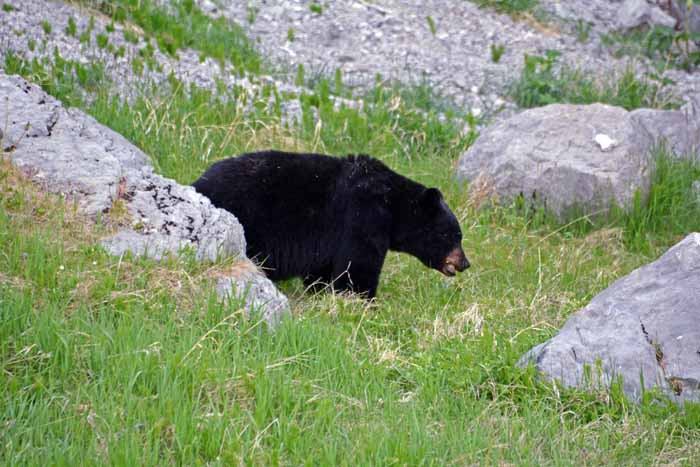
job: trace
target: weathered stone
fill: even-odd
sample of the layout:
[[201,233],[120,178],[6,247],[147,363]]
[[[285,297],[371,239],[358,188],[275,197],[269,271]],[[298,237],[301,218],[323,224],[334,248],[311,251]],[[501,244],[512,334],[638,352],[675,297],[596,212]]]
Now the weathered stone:
[[289,310],[289,304],[287,298],[274,286],[272,282],[259,272],[250,261],[243,261],[236,265],[233,270],[218,279],[216,287],[217,294],[222,300],[231,299],[244,299],[247,316],[261,319],[270,327],[276,327],[282,318]]
[[639,109],[630,113],[630,117],[634,126],[638,129],[640,138],[644,139],[644,145],[648,147],[658,144],[662,144],[674,154],[679,157],[697,157],[700,153],[700,100],[689,98],[688,102],[679,111],[669,111],[650,109]]
[[0,71],[0,117],[3,122],[7,121],[7,132],[2,141],[3,150],[9,152],[14,164],[50,191],[63,194],[76,200],[84,211],[91,215],[104,211],[110,207],[120,179],[127,170],[150,164],[148,157],[118,134],[96,122],[93,118],[73,109],[66,109],[60,103],[37,87],[16,76],[8,76]]
[[505,204],[522,195],[526,202],[545,207],[561,218],[574,210],[579,213],[592,213],[610,207],[611,201],[624,208],[629,207],[637,191],[644,195],[648,190],[653,169],[652,148],[662,143],[678,157],[695,157],[700,149],[700,108],[695,100],[690,99],[682,110],[664,110],[642,109],[630,112],[620,108],[600,104],[586,105],[554,105],[528,110],[486,129],[472,147],[460,158],[456,177],[468,181],[483,194],[493,195]]
[[246,245],[242,227],[236,218],[228,212],[214,207],[208,199],[195,191],[192,187],[180,185],[174,181],[152,173],[152,169],[148,167],[138,171],[129,171],[123,181],[121,190],[132,222],[132,229],[124,230],[102,242],[103,246],[113,255],[121,255],[128,251],[135,254],[160,259],[167,254],[177,254],[182,248],[189,247],[195,251],[196,259],[214,261],[221,257],[244,257]]
[[[7,132],[0,142],[14,164],[48,191],[62,193],[75,200],[79,208],[93,217],[103,214],[109,215],[118,202],[123,204],[133,225],[101,241],[103,246],[114,256],[130,252],[137,256],[147,256],[158,260],[169,254],[178,254],[184,248],[192,248],[198,261],[213,260],[232,256],[245,260],[246,243],[242,226],[231,213],[214,207],[208,199],[189,187],[155,174],[146,155],[122,137],[76,109],[67,109],[39,88],[16,76],[8,76],[0,71],[0,98],[5,102],[0,107],[0,121],[7,122]],[[276,290],[273,284],[255,269],[229,277],[228,286],[219,284],[217,290],[221,297],[245,293],[246,303],[262,313],[266,322],[274,326],[288,310],[286,298]]]
[[661,26],[669,28],[673,28],[676,24],[676,20],[671,16],[657,6],[652,6],[648,23],[652,26]]
[[639,401],[643,390],[657,388],[677,402],[700,401],[700,234],[693,233],[652,263],[636,270],[612,284],[609,288],[598,295],[584,308],[573,315],[555,337],[529,351],[518,364],[524,366],[531,362],[547,379],[555,379],[570,387],[605,386],[621,377],[624,391],[631,400]]
[[686,0],[670,0],[671,12],[677,20],[679,25],[684,29],[693,34],[700,34],[700,5],[695,3],[689,7]]
[[[456,177],[486,188],[502,202],[509,203],[521,194],[526,201],[545,207],[563,218],[574,209],[592,212],[609,207],[612,201],[625,208],[630,205],[637,189],[644,193],[648,190],[652,163],[625,109],[598,104],[587,106],[557,104],[528,110],[486,129],[471,148],[460,158]],[[602,141],[609,142],[604,148],[600,145]]]
[[622,29],[632,29],[640,26],[646,23],[650,16],[650,7],[646,0],[626,0],[620,8],[618,19],[619,24]]
[[618,15],[618,22],[621,29],[628,30],[644,26],[651,26],[655,25],[669,27],[674,27],[676,23],[675,19],[661,10],[658,6],[649,4],[646,0],[626,0],[620,8]]

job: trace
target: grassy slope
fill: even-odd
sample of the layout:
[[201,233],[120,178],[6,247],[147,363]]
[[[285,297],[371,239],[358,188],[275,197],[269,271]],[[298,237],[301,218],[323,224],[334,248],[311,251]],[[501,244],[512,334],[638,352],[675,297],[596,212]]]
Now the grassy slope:
[[[321,127],[306,119],[301,131],[284,129],[268,111],[245,119],[231,103],[217,103],[205,94],[166,91],[123,108],[103,94],[84,108],[152,154],[161,172],[188,183],[215,159],[260,146],[342,153],[362,151],[377,155],[398,171],[443,190],[460,219],[473,269],[450,281],[404,255],[390,254],[384,269],[378,301],[370,305],[350,297],[304,295],[297,280],[282,285],[293,301],[295,316],[272,335],[241,319],[235,309],[216,304],[208,280],[210,266],[175,260],[166,265],[108,257],[95,246],[95,240],[108,226],[91,227],[57,198],[39,194],[4,162],[0,172],[0,382],[0,464],[154,464],[158,463],[353,464],[467,464],[570,465],[675,463],[693,465],[700,459],[700,409],[691,406],[684,412],[664,404],[628,405],[616,390],[587,393],[561,390],[535,380],[530,372],[513,367],[521,353],[555,333],[568,316],[621,275],[650,260],[676,239],[687,224],[666,232],[645,231],[645,255],[629,249],[623,222],[583,235],[544,225],[536,229],[524,217],[507,209],[477,211],[463,189],[454,182],[450,169],[471,138],[461,137],[456,129],[415,113],[393,95],[369,96],[378,106],[367,116],[346,109],[335,113],[321,98]],[[41,84],[61,97],[78,84],[64,78],[57,87],[55,73],[47,73]]]

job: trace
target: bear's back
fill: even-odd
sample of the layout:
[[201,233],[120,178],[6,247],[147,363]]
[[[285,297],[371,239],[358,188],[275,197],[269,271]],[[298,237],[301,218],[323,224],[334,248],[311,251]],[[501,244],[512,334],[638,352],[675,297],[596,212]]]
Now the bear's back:
[[249,256],[264,252],[267,258],[265,264],[275,268],[281,276],[306,268],[305,263],[311,258],[319,259],[332,253],[325,245],[333,245],[338,235],[338,216],[342,216],[342,208],[346,200],[341,199],[347,192],[337,185],[342,184],[348,167],[348,159],[315,154],[296,154],[273,151],[246,154],[220,161],[210,167],[193,185],[196,190],[210,199],[215,206],[232,212],[244,226]]

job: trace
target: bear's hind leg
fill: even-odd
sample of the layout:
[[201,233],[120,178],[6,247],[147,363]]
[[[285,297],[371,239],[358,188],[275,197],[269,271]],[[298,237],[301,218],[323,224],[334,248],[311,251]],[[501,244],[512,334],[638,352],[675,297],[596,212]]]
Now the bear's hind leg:
[[382,266],[388,249],[372,245],[368,245],[364,248],[357,249],[357,244],[353,255],[339,255],[335,262],[333,272],[333,286],[335,290],[344,291],[351,291],[365,296],[370,299],[376,296],[377,289]]

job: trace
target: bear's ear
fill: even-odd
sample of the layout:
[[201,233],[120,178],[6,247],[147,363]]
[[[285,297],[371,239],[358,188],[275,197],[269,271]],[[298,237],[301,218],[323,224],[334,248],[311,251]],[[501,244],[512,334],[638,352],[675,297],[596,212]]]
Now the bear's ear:
[[421,204],[424,209],[431,211],[436,209],[440,206],[440,202],[442,199],[442,195],[438,189],[434,188],[428,188],[422,193],[421,198]]

